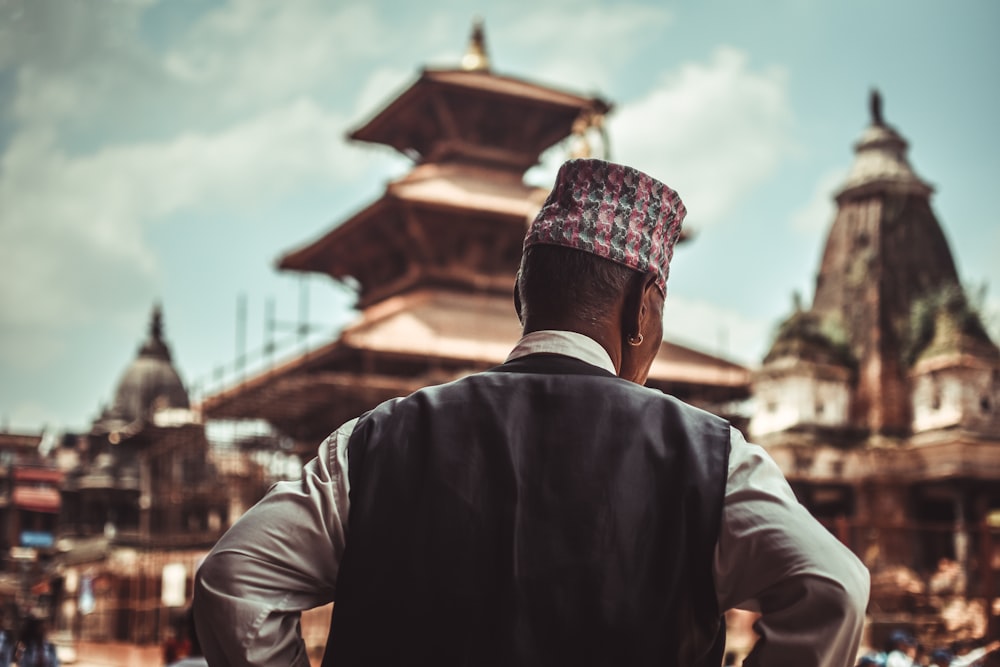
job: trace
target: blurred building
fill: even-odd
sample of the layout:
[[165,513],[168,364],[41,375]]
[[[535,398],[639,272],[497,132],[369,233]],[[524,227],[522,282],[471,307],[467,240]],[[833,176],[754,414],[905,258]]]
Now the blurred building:
[[189,584],[196,564],[229,525],[230,491],[220,480],[211,461],[204,427],[190,407],[189,397],[171,360],[170,350],[163,338],[161,313],[158,307],[153,310],[148,336],[135,358],[124,371],[110,406],[95,420],[88,435],[67,436],[55,457],[65,472],[58,546],[66,596],[57,616],[57,625],[72,628],[80,638],[144,642],[160,640],[172,608],[181,608],[190,602]]
[[1000,568],[1000,353],[962,287],[944,233],[930,206],[932,187],[915,173],[907,158],[908,142],[883,119],[881,97],[871,94],[871,122],[855,146],[855,161],[836,196],[837,210],[818,271],[812,307],[797,302],[752,381],[756,407],[750,423],[751,437],[767,448],[781,466],[802,502],[860,555],[874,574],[870,617],[876,643],[892,627],[908,627],[932,645],[959,635],[983,636],[990,621],[995,634]]
[[55,539],[61,505],[60,490],[63,474],[40,450],[44,434],[13,433],[0,431],[0,552],[3,561],[0,570],[0,607],[4,616],[11,619],[30,612],[47,614],[52,593],[48,583],[52,561],[55,554]]

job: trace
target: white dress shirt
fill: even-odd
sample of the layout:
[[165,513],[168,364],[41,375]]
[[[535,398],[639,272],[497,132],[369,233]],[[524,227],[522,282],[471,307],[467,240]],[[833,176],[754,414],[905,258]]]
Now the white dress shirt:
[[[744,665],[794,665],[798,667],[846,667],[853,666],[861,637],[869,591],[869,574],[861,562],[800,505],[776,464],[761,447],[747,443],[739,431],[731,428],[731,448],[721,527],[714,562],[716,592],[721,610],[740,608],[762,612],[756,628],[762,636]],[[310,665],[298,626],[300,612],[333,601],[339,566],[345,546],[349,509],[348,442],[358,419],[345,423],[321,444],[317,457],[305,465],[300,481],[279,482],[220,539],[197,573],[195,615],[203,652],[213,667],[245,665]],[[615,373],[609,354],[594,340],[572,332],[542,331],[523,336],[507,360],[539,352],[567,355]]]

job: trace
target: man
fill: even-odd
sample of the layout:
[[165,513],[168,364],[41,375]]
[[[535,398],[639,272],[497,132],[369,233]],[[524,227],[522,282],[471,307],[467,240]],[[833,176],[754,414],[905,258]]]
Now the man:
[[514,301],[525,333],[503,366],[385,403],[329,436],[299,482],[278,484],[221,539],[198,572],[194,607],[202,645],[211,665],[308,665],[298,627],[299,611],[336,599],[324,665],[359,665],[721,665],[724,645],[723,610],[737,606],[760,610],[759,640],[744,665],[844,666],[854,664],[869,590],[865,568],[799,505],[774,462],[724,421],[643,386],[662,339],[662,316],[669,265],[685,211],[677,193],[640,171],[597,160],[573,160],[562,166],[552,193],[528,230]]

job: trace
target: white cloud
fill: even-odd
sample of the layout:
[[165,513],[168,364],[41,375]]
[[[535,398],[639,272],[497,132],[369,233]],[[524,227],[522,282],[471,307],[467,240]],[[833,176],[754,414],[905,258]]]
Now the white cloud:
[[844,183],[847,173],[845,168],[838,168],[825,173],[818,181],[810,200],[800,208],[793,212],[791,216],[792,228],[798,231],[807,232],[821,232],[831,225],[837,210],[834,198],[834,192]]
[[267,0],[234,0],[205,15],[166,57],[166,70],[182,80],[208,87],[215,92],[218,104],[235,109],[283,99],[332,85],[338,75],[357,65],[359,59],[380,56],[386,44],[386,32],[378,20],[371,3],[347,3],[336,6],[322,0],[288,0],[278,3]]
[[673,19],[672,14],[662,7],[633,4],[616,4],[609,6],[584,6],[573,2],[534,4],[529,11],[521,10],[517,19],[505,25],[505,29],[498,31],[497,42],[503,44],[505,50],[519,49],[532,54],[531,68],[522,68],[525,78],[555,83],[558,87],[572,81],[573,89],[588,93],[612,88],[614,74],[632,59],[643,44],[650,40],[662,38],[663,32]]
[[69,3],[41,0],[29,2],[10,2],[0,6],[0,69],[16,69],[16,94],[4,112],[23,126],[52,127],[59,123],[80,127],[85,131],[93,131],[95,120],[100,125],[101,115],[123,113],[150,97],[164,98],[154,94],[165,82],[151,51],[140,42],[138,25],[143,8],[139,3],[111,3],[100,0],[81,0]]
[[385,60],[385,45],[398,39],[378,16],[370,3],[331,4],[322,0],[233,0],[199,15],[193,6],[187,12],[196,16],[190,25],[162,35],[169,45],[159,53],[142,28],[148,4],[80,0],[70,3],[40,0],[23,4],[16,13],[0,2],[0,68],[14,71],[16,84],[14,94],[3,110],[22,129],[42,127],[57,130],[57,143],[85,150],[112,142],[170,138],[180,126],[192,131],[215,132],[269,109],[307,96],[328,108],[349,111],[353,95],[343,95],[376,61]]
[[118,312],[147,307],[157,281],[157,260],[146,239],[146,227],[159,219],[181,211],[210,210],[220,207],[237,212],[278,199],[296,188],[346,177],[364,161],[363,155],[345,156],[344,120],[302,98],[213,135],[189,133],[168,141],[108,147],[90,155],[70,156],[56,144],[52,132],[23,132],[15,136],[0,161],[0,288],[0,323],[6,355],[19,364],[36,363],[60,350],[45,333],[97,322]]
[[[234,0],[199,16],[181,32],[169,35],[169,50],[160,54],[146,39],[140,26],[148,2],[127,4],[85,0],[69,3],[39,1],[0,3],[0,68],[14,75],[13,95],[0,100],[10,128],[0,164],[0,358],[18,368],[42,368],[67,350],[68,336],[77,328],[97,323],[133,321],[157,292],[160,277],[156,251],[149,245],[150,225],[175,214],[222,211],[232,220],[256,206],[265,206],[308,187],[358,180],[373,162],[373,154],[346,147],[344,139],[355,97],[341,79],[349,73],[360,83],[358,59],[378,59],[386,42],[374,11],[367,3],[333,6],[318,0],[291,0],[277,4],[262,0]],[[369,83],[371,88],[391,80],[388,74]]]
[[16,403],[11,409],[2,416],[2,421],[0,428],[5,428],[15,432],[36,432],[40,428],[45,428],[56,421],[50,410],[38,402],[28,400]]
[[356,99],[354,107],[354,118],[363,119],[358,121],[359,125],[371,117],[418,78],[414,70],[389,67],[377,67],[367,79]]
[[661,84],[639,100],[621,104],[609,123],[612,157],[641,169],[671,185],[679,191],[689,211],[689,221],[696,226],[712,225],[735,207],[743,196],[773,173],[783,158],[793,150],[791,135],[793,119],[788,98],[785,72],[778,68],[760,71],[750,70],[746,54],[731,48],[720,48],[708,63],[688,63],[664,78]]
[[671,294],[667,298],[664,310],[664,335],[665,339],[725,358],[733,359],[746,365],[757,366],[767,351],[773,326],[772,322],[754,318],[707,302],[684,299]]

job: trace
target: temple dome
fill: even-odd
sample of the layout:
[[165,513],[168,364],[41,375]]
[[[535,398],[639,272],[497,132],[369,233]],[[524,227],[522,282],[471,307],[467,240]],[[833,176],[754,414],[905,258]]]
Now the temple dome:
[[130,425],[134,426],[150,421],[154,413],[166,409],[188,409],[190,405],[189,396],[171,360],[170,351],[162,336],[162,317],[160,307],[156,306],[153,310],[148,337],[141,347],[137,356],[126,369],[120,380],[112,403],[95,425],[100,430],[110,432],[122,431]]

